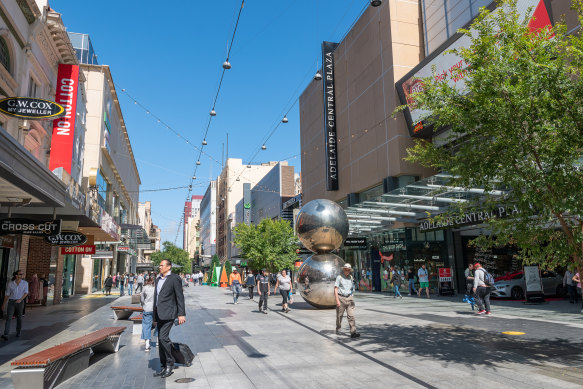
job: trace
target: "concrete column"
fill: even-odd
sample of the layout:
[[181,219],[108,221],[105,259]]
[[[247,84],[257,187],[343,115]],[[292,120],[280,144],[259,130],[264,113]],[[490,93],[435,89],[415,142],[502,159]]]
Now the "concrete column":
[[64,259],[65,255],[61,253],[58,249],[57,256],[57,264],[55,277],[54,294],[53,305],[60,304],[62,298],[62,287],[63,279]]
[[[30,237],[26,235],[22,235],[21,238],[19,251],[19,255],[18,270],[22,271],[24,275],[28,273],[26,273],[27,268],[28,258],[29,247]],[[10,273],[9,278],[12,276]]]

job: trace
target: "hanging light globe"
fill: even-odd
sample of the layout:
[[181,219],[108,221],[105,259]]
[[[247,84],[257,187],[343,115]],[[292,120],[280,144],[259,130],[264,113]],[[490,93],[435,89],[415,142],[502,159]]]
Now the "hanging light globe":
[[381,5],[382,4],[382,0],[370,0],[370,3],[372,7],[377,7]]
[[206,139],[207,138],[203,139],[202,144],[204,146],[206,146],[208,144],[206,140]]
[[288,123],[288,119],[287,116],[284,116],[283,120],[282,118],[282,123]]
[[240,178],[238,177],[237,176],[236,181],[240,181]]
[[322,75],[318,70],[314,76],[314,80],[318,81],[322,80]]
[[248,163],[247,168],[251,168],[251,165],[249,164]]
[[213,108],[210,112],[210,116],[216,116],[216,112]]
[[261,147],[262,150],[266,150],[266,146],[264,143]]
[[192,176],[192,180],[196,180],[196,176]]
[[229,61],[227,59],[223,64],[223,66],[222,64],[223,69],[227,70],[231,69],[231,65]]
[[201,164],[200,160],[197,160],[196,165],[200,165]]

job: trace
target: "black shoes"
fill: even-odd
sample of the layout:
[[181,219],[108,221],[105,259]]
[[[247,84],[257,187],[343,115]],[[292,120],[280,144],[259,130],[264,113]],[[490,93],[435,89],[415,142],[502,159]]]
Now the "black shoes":
[[1,339],[3,339],[5,341],[9,340],[8,339],[7,335],[1,335]]
[[164,373],[161,376],[161,378],[166,378],[172,375],[173,373],[173,366],[167,366]]
[[352,333],[351,334],[351,338],[356,338],[360,337],[360,334],[356,332]]
[[155,372],[153,375],[155,377],[163,376],[166,372],[167,368],[165,366],[161,368],[161,370]]

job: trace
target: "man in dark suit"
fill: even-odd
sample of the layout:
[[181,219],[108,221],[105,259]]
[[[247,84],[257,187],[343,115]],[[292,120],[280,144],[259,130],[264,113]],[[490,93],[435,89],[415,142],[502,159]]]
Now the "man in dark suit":
[[186,323],[185,305],[181,278],[177,275],[171,273],[171,262],[165,259],[160,262],[159,268],[160,272],[155,282],[154,305],[154,316],[157,323],[159,346],[159,356],[161,364],[161,369],[154,374],[155,377],[159,376],[165,378],[173,374],[174,360],[171,350],[172,344],[169,335],[175,320],[178,319],[178,325]]

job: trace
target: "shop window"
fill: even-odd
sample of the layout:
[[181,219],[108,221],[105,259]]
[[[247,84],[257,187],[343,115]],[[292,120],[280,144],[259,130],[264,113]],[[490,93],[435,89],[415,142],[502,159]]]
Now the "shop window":
[[0,62],[9,73],[11,72],[11,68],[10,64],[11,62],[9,49],[5,39],[1,37],[0,38]]
[[37,84],[34,79],[35,78],[30,77],[29,80],[28,93],[28,97],[37,97],[37,93],[39,88]]
[[359,196],[360,202],[367,201],[371,201],[377,198],[383,194],[383,185],[381,184],[374,187],[364,191],[360,192]]

